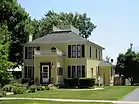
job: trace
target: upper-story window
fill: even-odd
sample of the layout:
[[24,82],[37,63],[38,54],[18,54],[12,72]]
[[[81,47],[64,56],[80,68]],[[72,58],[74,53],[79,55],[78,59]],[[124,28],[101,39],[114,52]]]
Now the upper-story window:
[[82,45],[68,45],[68,58],[80,58],[83,57],[81,58],[85,57],[85,45],[84,44]]
[[101,49],[96,49],[96,59],[101,60],[102,59],[101,56],[102,58],[101,53]]
[[98,57],[98,49],[96,49],[96,60]]
[[39,51],[40,49],[40,47],[25,47],[25,59],[33,59],[34,57],[34,51],[35,49]]
[[90,59],[91,57],[91,46],[90,48]]
[[72,58],[75,58],[76,56],[76,54],[77,50],[76,52],[77,48],[76,45],[72,45]]
[[77,57],[80,58],[81,56],[81,45],[77,45]]
[[101,50],[99,50],[99,60],[101,60]]

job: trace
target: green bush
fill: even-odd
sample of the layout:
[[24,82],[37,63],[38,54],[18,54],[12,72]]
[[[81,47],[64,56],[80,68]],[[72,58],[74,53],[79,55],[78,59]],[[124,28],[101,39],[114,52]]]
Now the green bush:
[[45,90],[50,90],[50,87],[46,86],[45,85]]
[[5,97],[6,95],[6,91],[0,91],[0,97]]
[[1,91],[12,92],[13,86],[14,85],[9,84],[7,85],[6,85],[1,89],[3,90]]
[[39,85],[41,86],[37,86],[37,91],[43,91],[47,89],[45,88],[47,87],[43,86]]
[[79,87],[82,88],[86,88],[94,86],[95,82],[95,79],[93,78],[80,78],[79,81]]
[[42,90],[42,86],[37,86],[37,91],[41,91]]
[[64,78],[64,83],[66,87],[71,87],[69,88],[73,87],[73,88],[77,86],[78,86],[78,80],[75,78],[66,78],[65,80]]
[[34,85],[33,85],[29,87],[29,91],[27,92],[32,93],[33,93],[37,91],[37,87]]
[[65,87],[71,88],[75,88],[77,86],[80,88],[86,88],[94,86],[95,82],[95,79],[93,78],[78,78],[80,79],[74,78],[66,78],[65,80],[64,78],[64,83]]
[[23,94],[25,92],[25,88],[23,87],[19,87],[15,86],[13,89],[13,93],[16,94]]
[[46,88],[45,86],[41,86],[41,90],[43,91],[47,89]]

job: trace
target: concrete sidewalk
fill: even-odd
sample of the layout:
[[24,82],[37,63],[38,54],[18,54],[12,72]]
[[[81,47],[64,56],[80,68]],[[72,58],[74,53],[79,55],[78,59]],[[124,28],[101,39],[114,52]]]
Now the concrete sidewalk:
[[[127,95],[123,98],[118,101],[139,101],[139,88],[136,89]],[[114,103],[117,104],[123,104],[121,103]],[[138,102],[138,104],[139,104],[139,103]]]
[[97,102],[95,103],[99,102],[97,103],[104,102],[110,102],[116,104],[139,104],[139,101],[118,101],[104,100],[86,100],[72,99],[56,99],[42,98],[0,98],[0,100],[40,100],[53,101],[66,102]]

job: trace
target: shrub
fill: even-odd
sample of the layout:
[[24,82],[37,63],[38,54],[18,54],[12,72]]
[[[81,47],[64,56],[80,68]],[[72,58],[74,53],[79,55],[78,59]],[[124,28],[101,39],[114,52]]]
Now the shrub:
[[0,91],[0,97],[5,97],[6,95],[6,91]]
[[36,92],[37,88],[35,85],[33,85],[29,87],[29,91],[27,92],[32,93]]
[[13,86],[14,85],[9,84],[7,85],[6,85],[1,89],[3,90],[1,91],[12,92]]
[[78,86],[78,80],[74,78],[66,78],[65,80],[64,78],[64,83],[66,87],[70,87],[71,88],[72,87],[73,88],[77,86]]
[[16,94],[23,94],[25,92],[25,88],[23,87],[19,87],[15,86],[13,89],[13,93]]
[[31,82],[30,81],[30,79],[28,78],[23,78],[21,81],[22,84],[27,83]]
[[45,85],[45,90],[50,90],[50,87],[46,86]]
[[86,88],[94,86],[95,82],[95,79],[93,78],[81,78],[77,79],[73,78],[66,78],[65,80],[64,78],[64,83],[65,87],[72,88],[76,88],[77,86],[81,88]]
[[81,88],[85,88],[94,86],[95,82],[95,79],[93,78],[80,78],[79,81],[79,87]]
[[37,91],[41,91],[42,90],[42,86],[37,86]]
[[45,86],[41,86],[41,90],[43,91],[47,88]]

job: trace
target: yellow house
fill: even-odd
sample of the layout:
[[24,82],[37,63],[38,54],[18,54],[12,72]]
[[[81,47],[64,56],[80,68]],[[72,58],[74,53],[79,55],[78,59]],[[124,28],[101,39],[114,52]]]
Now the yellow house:
[[40,84],[51,83],[49,82],[56,84],[63,84],[63,79],[66,78],[78,78],[85,77],[89,78],[96,77],[97,75],[97,68],[99,64],[102,60],[103,50],[104,48],[94,43],[79,36],[79,30],[71,26],[66,29],[59,29],[55,27],[53,27],[53,31],[49,34],[40,38],[30,41],[24,45],[24,68],[22,72],[23,79],[24,78],[29,78],[36,81]]

